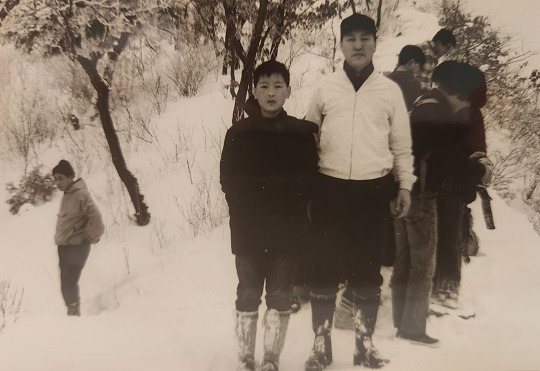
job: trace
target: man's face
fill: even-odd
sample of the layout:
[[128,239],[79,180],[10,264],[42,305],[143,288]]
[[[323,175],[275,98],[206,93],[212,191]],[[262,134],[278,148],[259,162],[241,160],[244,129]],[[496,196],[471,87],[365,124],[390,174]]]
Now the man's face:
[[361,70],[372,62],[372,58],[376,48],[376,44],[374,36],[370,32],[359,30],[345,34],[341,42],[341,49],[347,63],[357,71]]
[[291,89],[286,83],[282,75],[277,73],[270,76],[260,76],[259,80],[254,89],[254,95],[261,107],[261,113],[263,117],[276,117],[281,111],[286,99],[290,96]]
[[452,46],[443,44],[439,41],[436,41],[434,45],[434,51],[436,55],[437,58],[439,58],[446,54],[452,50]]
[[55,183],[57,187],[60,191],[66,191],[71,185],[74,181],[74,177],[67,177],[66,175],[62,174],[54,174]]

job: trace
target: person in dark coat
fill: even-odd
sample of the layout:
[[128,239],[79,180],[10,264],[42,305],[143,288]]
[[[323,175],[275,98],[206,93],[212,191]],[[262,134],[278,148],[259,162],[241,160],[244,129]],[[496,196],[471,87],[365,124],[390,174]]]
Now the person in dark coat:
[[259,113],[239,121],[227,131],[221,158],[221,184],[229,207],[232,251],[235,255],[238,280],[236,305],[237,315],[237,325],[236,332],[240,347],[238,370],[253,370],[255,366],[254,355],[258,311],[265,282],[267,310],[264,317],[265,328],[263,370],[277,370],[280,354],[284,341],[290,313],[291,297],[298,252],[303,249],[306,238],[303,234],[303,225],[314,178],[317,173],[317,150],[315,137],[318,127],[313,123],[289,116],[282,108],[286,98],[290,95],[289,72],[283,64],[275,61],[268,61],[258,66],[254,74],[254,95],[260,107]]
[[398,84],[402,91],[408,111],[410,112],[416,99],[421,95],[421,84],[419,79],[414,75],[423,68],[426,60],[424,53],[420,47],[413,45],[405,45],[399,53],[398,63],[394,71],[384,74]]
[[477,183],[485,171],[484,166],[471,155],[467,142],[473,127],[469,108],[471,96],[477,88],[471,81],[472,66],[454,61],[449,61],[437,66],[434,72],[435,87],[416,102],[411,114],[411,129],[413,141],[414,167],[418,180],[413,186],[411,197],[411,207],[408,215],[403,219],[395,221],[396,241],[396,257],[391,281],[394,325],[397,329],[397,337],[421,344],[435,346],[439,341],[426,334],[426,323],[435,267],[437,245],[446,249],[437,258],[443,267],[442,273],[451,272],[445,267],[451,267],[456,259],[460,259],[459,246],[460,230],[462,214],[462,201],[466,198],[471,186]]
[[[461,307],[458,301],[461,276],[463,246],[469,234],[470,220],[467,214],[467,204],[473,202],[476,196],[477,186],[483,183],[483,174],[490,168],[490,164],[486,157],[485,131],[483,123],[483,118],[480,109],[486,102],[486,82],[483,73],[471,65],[465,64],[463,73],[467,75],[467,86],[470,92],[467,106],[460,113],[464,119],[469,122],[470,127],[456,149],[460,151],[461,158],[465,157],[473,164],[479,164],[483,170],[482,174],[456,169],[458,182],[454,182],[444,179],[443,188],[438,197],[439,235],[434,286],[433,292],[436,302],[446,307],[455,308]],[[435,82],[439,77],[434,74],[433,78]]]

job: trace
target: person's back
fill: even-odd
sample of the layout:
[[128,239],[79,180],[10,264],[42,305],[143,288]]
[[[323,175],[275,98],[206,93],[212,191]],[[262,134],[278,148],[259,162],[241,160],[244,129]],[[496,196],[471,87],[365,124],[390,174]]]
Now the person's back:
[[422,49],[417,46],[411,45],[406,45],[400,52],[398,59],[398,64],[395,70],[384,74],[389,78],[398,84],[402,91],[408,111],[410,112],[416,99],[421,95],[421,84],[419,79],[414,75],[422,68],[425,63],[425,57]]

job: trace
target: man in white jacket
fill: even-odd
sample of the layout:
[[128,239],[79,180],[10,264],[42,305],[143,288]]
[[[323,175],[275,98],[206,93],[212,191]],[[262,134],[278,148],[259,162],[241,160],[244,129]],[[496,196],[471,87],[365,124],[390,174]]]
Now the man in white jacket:
[[332,362],[331,333],[338,284],[344,277],[353,291],[355,338],[354,364],[377,369],[387,363],[374,346],[372,340],[380,298],[380,287],[383,281],[380,271],[384,235],[391,208],[393,216],[401,219],[408,211],[410,200],[410,190],[414,181],[409,118],[400,88],[380,72],[374,70],[372,58],[376,48],[376,30],[374,21],[365,15],[354,14],[341,22],[341,47],[345,60],[343,68],[322,79],[315,90],[305,118],[320,126],[318,142],[320,172],[312,203],[312,219],[314,234],[313,258],[314,267],[311,297],[313,330],[315,334],[314,345],[305,366],[305,370],[322,370]]

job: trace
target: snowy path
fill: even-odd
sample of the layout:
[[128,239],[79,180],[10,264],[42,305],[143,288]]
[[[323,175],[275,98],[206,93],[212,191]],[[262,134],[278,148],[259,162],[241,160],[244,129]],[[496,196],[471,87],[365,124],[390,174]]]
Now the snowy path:
[[[82,292],[90,295],[83,303],[83,317],[79,319],[66,318],[58,291],[54,252],[39,245],[41,230],[47,230],[49,226],[37,229],[37,233],[16,234],[7,246],[25,246],[25,250],[11,255],[13,271],[3,260],[0,267],[4,273],[17,276],[24,282],[31,305],[17,322],[8,326],[0,336],[0,370],[17,371],[103,371],[112,370],[148,371],[191,370],[196,371],[233,370],[235,366],[233,332],[235,279],[234,262],[228,246],[227,225],[219,228],[206,239],[197,240],[195,244],[163,257],[160,261],[104,290],[98,284],[104,282],[104,271],[119,270],[116,259],[105,260],[112,255],[102,246],[89,261],[81,283]],[[540,272],[537,265],[540,255],[540,239],[524,216],[508,208],[499,198],[494,198],[493,205],[497,227],[495,231],[485,231],[478,204],[473,207],[477,231],[481,240],[481,253],[464,267],[463,300],[466,308],[476,311],[476,318],[465,320],[453,315],[438,318],[430,317],[428,327],[430,334],[442,340],[438,349],[415,346],[395,339],[391,321],[391,305],[388,288],[389,268],[384,270],[385,281],[382,306],[376,332],[376,343],[383,354],[392,360],[385,370],[540,370],[540,353],[536,349],[540,333],[540,320],[537,314],[540,301]],[[287,339],[281,362],[283,371],[301,370],[311,344],[310,311],[308,306],[292,316]],[[349,331],[333,330],[334,362],[327,370],[352,370],[353,333]],[[1,232],[16,231],[20,222],[36,223],[56,205],[46,205],[21,216],[21,220],[3,223]],[[260,341],[256,353],[261,356]]]

